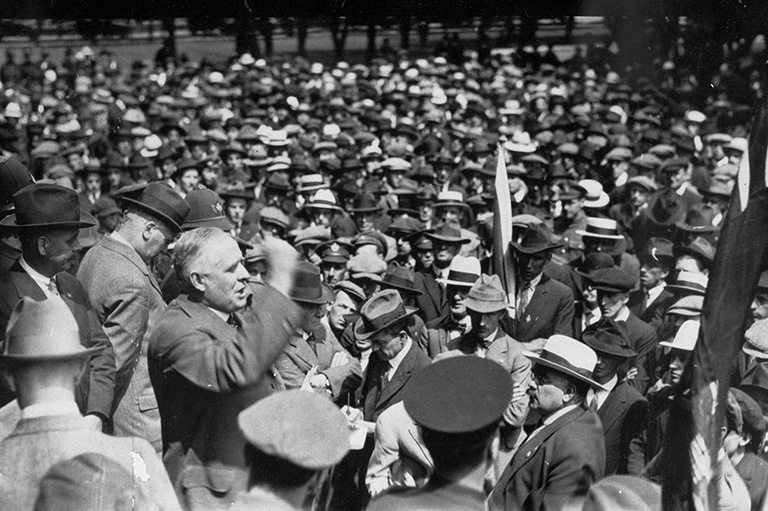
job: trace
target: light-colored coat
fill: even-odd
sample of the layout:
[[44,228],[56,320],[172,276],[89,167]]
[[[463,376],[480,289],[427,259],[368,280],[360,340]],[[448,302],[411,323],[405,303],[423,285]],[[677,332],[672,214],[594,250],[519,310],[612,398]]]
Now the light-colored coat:
[[166,307],[163,300],[159,284],[149,268],[134,249],[107,236],[85,254],[77,275],[114,349],[117,367],[114,411],[113,416],[114,434],[118,436],[136,436],[146,439],[160,453],[162,447],[160,417],[154,392],[149,377],[147,365],[147,341]]
[[[181,509],[163,465],[150,445],[141,438],[115,438],[89,428],[80,415],[65,415],[23,419],[18,423],[12,433],[0,442],[0,493],[3,497],[2,510],[7,511],[27,511],[32,510],[39,491],[40,481],[51,466],[60,461],[67,460],[84,453],[97,453],[115,461],[134,475],[134,483],[138,486],[144,486],[145,493],[152,496],[163,511],[176,511]],[[82,491],[87,491],[85,484]]]

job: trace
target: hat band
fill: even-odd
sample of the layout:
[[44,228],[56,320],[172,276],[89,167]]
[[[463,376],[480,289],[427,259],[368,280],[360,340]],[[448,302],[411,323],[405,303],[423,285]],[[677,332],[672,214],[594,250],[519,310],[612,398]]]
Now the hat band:
[[588,379],[592,378],[592,371],[581,367],[575,366],[566,359],[554,353],[544,350],[540,357],[541,360],[545,360],[563,367]]
[[501,294],[492,292],[490,293],[481,292],[473,293],[471,290],[467,297],[480,302],[491,303],[497,303],[504,304],[506,307],[507,303],[505,297]]
[[596,227],[589,224],[586,229],[586,233],[590,234],[603,235],[617,236],[619,232],[615,229]]
[[365,315],[362,315],[363,324],[364,324],[366,332],[375,332],[395,322],[400,318],[405,316],[407,312],[402,302],[397,305],[397,307],[393,310],[376,317],[369,317]]
[[463,282],[469,284],[474,284],[480,276],[472,273],[456,271],[457,270],[450,270],[448,276],[446,280],[459,282]]

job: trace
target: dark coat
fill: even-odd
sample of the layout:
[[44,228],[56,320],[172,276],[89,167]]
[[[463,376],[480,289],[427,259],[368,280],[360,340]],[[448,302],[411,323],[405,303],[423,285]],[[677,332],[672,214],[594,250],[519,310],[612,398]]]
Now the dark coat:
[[160,319],[150,339],[148,356],[151,380],[156,392],[162,424],[164,463],[184,509],[208,509],[212,507],[230,506],[239,492],[246,489],[248,471],[243,454],[245,442],[237,426],[237,417],[240,412],[260,399],[284,387],[278,374],[271,367],[285,347],[290,335],[299,324],[301,313],[296,305],[269,286],[255,284],[252,302],[245,310],[234,313],[241,328],[231,326],[203,304],[181,295],[171,303]]
[[605,468],[605,447],[603,431],[599,418],[593,411],[582,406],[578,406],[563,415],[524,442],[519,448],[502,474],[488,499],[488,509],[494,511],[513,510],[561,510],[571,505],[574,496],[584,494],[589,486],[603,477]]
[[[114,351],[79,281],[69,273],[61,272],[55,276],[57,287],[62,298],[74,316],[79,328],[81,345],[87,348],[97,347],[102,349],[90,358],[90,363],[80,380],[76,394],[76,401],[82,414],[95,413],[106,419],[111,418],[115,390],[116,366]],[[25,297],[40,301],[47,299],[45,293],[22,267],[17,260],[8,273],[0,275],[0,339],[4,338],[6,328],[12,311],[18,301]]]
[[445,288],[438,283],[431,268],[426,270],[414,273],[414,285],[415,289],[421,291],[422,295],[416,295],[416,302],[419,309],[419,314],[424,320],[427,323],[449,312],[449,306],[446,294]]
[[657,330],[662,323],[667,310],[676,300],[675,296],[665,288],[654,301],[649,306],[645,302],[645,295],[643,289],[630,292],[628,306],[633,314],[656,330]]
[[368,421],[375,422],[380,414],[392,405],[403,399],[403,389],[410,378],[417,370],[431,363],[429,357],[421,350],[414,340],[411,347],[392,377],[386,384],[382,385],[383,380],[390,367],[388,361],[384,361],[372,355],[366,371],[362,394],[364,419]]
[[513,319],[506,317],[502,320],[502,328],[518,341],[524,343],[540,338],[547,338],[554,334],[572,336],[572,325],[574,310],[574,300],[571,290],[563,284],[552,279],[544,274],[535,289],[532,297],[521,317]]
[[644,395],[649,386],[654,383],[649,380],[654,373],[653,368],[648,367],[648,360],[656,360],[653,356],[648,357],[658,344],[657,333],[651,326],[638,318],[630,311],[629,316],[625,322],[627,326],[629,334],[629,342],[635,349],[638,354],[634,360],[631,360],[620,369],[620,373],[624,374],[626,369],[630,367],[636,367],[638,372],[635,378],[629,380],[629,384],[633,387],[642,395]]
[[625,382],[619,382],[610,393],[598,411],[603,426],[606,450],[606,460],[605,475],[626,474],[630,442],[643,431],[647,417],[647,401],[633,388]]

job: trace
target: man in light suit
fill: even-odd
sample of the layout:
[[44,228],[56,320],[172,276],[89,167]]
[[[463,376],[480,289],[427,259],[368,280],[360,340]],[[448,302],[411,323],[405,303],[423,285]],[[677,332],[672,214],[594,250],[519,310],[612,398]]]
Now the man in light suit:
[[582,341],[596,352],[598,361],[592,378],[604,387],[591,392],[587,398],[587,404],[598,413],[603,426],[606,449],[606,475],[628,473],[629,448],[632,440],[642,434],[646,424],[648,408],[647,400],[625,381],[620,381],[617,375],[617,370],[626,360],[635,356],[636,352],[629,343],[625,324],[618,324],[604,317],[601,321],[587,328],[582,336]]
[[603,477],[605,466],[605,446],[602,427],[597,414],[586,406],[585,400],[590,387],[601,387],[591,377],[598,358],[593,350],[575,339],[555,334],[547,340],[540,355],[526,354],[534,364],[533,379],[529,389],[531,409],[538,411],[543,420],[516,452],[488,498],[488,509],[495,511],[512,509],[561,510],[572,504],[574,497],[585,494],[591,485]]
[[[0,365],[14,388],[21,411],[21,418],[10,435],[0,442],[0,494],[4,497],[3,509],[9,511],[28,511],[34,507],[43,475],[56,463],[86,453],[100,454],[116,462],[132,474],[132,485],[140,492],[151,495],[160,510],[177,511],[180,507],[162,464],[150,445],[141,438],[115,438],[93,430],[80,413],[75,402],[75,390],[83,364],[100,348],[85,348],[81,345],[77,322],[61,297],[53,296],[40,302],[25,297],[19,302],[12,313],[6,335],[6,343],[0,359]],[[88,492],[86,484],[79,489]]]
[[16,213],[1,220],[0,225],[13,228],[19,235],[22,245],[22,253],[7,273],[0,274],[0,338],[4,337],[5,329],[14,307],[24,296],[40,301],[57,294],[64,300],[77,321],[82,347],[100,347],[91,358],[87,369],[80,379],[76,400],[85,420],[93,425],[94,429],[101,430],[111,416],[115,384],[115,357],[111,345],[87,299],[85,292],[78,280],[67,271],[79,253],[78,233],[80,229],[95,225],[95,220],[90,215],[79,210],[79,200],[75,191],[61,186],[41,183],[28,186],[17,193],[14,198]]
[[178,232],[191,207],[167,185],[151,182],[138,197],[125,195],[121,199],[125,211],[123,221],[114,232],[103,239],[84,256],[77,275],[115,351],[117,370],[115,396],[113,408],[113,429],[116,436],[139,436],[149,441],[159,453],[162,448],[159,412],[147,369],[147,341],[166,306],[162,298],[161,288],[149,266],[152,259],[165,249]]
[[543,271],[547,262],[551,260],[552,251],[562,245],[551,242],[551,237],[542,225],[530,225],[522,235],[519,241],[513,240],[510,244],[514,250],[519,274],[515,319],[505,318],[502,327],[505,331],[532,351],[539,351],[548,337],[555,334],[570,336],[572,332],[572,323],[574,312],[574,296],[567,286],[548,277]]
[[237,414],[262,398],[285,388],[273,364],[284,349],[289,338],[301,326],[302,312],[288,297],[292,285],[297,256],[294,249],[278,238],[267,238],[263,243],[270,270],[269,285],[248,283],[250,276],[241,263],[241,255],[235,240],[221,229],[205,227],[184,233],[175,244],[173,257],[174,267],[186,292],[175,299],[161,316],[149,340],[148,363],[159,406],[162,423],[164,463],[184,509],[192,510],[229,509],[239,492],[247,489],[248,472],[244,456],[245,441],[237,426]]

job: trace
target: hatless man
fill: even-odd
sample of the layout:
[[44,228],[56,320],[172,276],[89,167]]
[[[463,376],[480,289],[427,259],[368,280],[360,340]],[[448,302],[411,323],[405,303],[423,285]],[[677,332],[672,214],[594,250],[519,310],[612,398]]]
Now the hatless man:
[[540,509],[557,510],[566,509],[574,497],[586,492],[591,484],[603,478],[605,466],[605,445],[602,427],[597,414],[585,405],[589,389],[602,387],[591,378],[598,358],[592,349],[576,340],[562,335],[554,335],[547,340],[540,355],[525,353],[534,365],[533,376],[528,388],[531,409],[539,413],[544,420],[518,449],[488,498],[487,504],[489,510],[526,509]]
[[614,323],[611,319],[605,318],[598,323],[587,328],[582,335],[582,342],[594,350],[598,358],[592,378],[604,388],[595,390],[588,395],[587,404],[597,411],[603,426],[606,449],[606,475],[627,473],[627,466],[630,442],[643,431],[647,415],[647,401],[625,381],[619,381],[617,370],[626,360],[635,356],[636,352],[629,343],[625,330],[625,326]]
[[181,229],[181,225],[190,209],[189,204],[165,184],[151,183],[135,198],[125,196],[121,199],[125,210],[122,222],[114,232],[104,238],[84,256],[77,275],[114,349],[117,369],[113,418],[113,431],[118,436],[137,436],[147,439],[159,453],[162,448],[159,411],[147,368],[147,342],[166,306],[163,300],[160,286],[149,266],[152,260],[163,251]]
[[74,191],[57,185],[36,183],[21,190],[14,195],[15,213],[0,221],[0,225],[13,228],[19,235],[23,252],[8,272],[0,275],[0,337],[4,337],[4,332],[16,303],[25,296],[40,301],[52,296],[61,296],[77,320],[81,344],[87,348],[99,348],[89,360],[88,368],[79,381],[76,401],[87,422],[99,431],[111,418],[115,387],[115,353],[79,281],[67,271],[75,261],[80,248],[78,237],[80,230],[97,224],[93,216],[80,211],[78,194]]
[[239,495],[231,511],[245,511],[259,509],[274,511],[294,511],[311,509],[314,498],[319,492],[330,468],[340,462],[349,450],[349,434],[345,418],[335,406],[320,396],[298,390],[287,390],[265,398],[241,412],[238,417],[239,430],[247,442],[244,455],[249,469],[248,490]]
[[512,396],[513,385],[506,370],[489,360],[478,357],[455,357],[436,362],[417,373],[407,391],[404,402],[406,411],[420,427],[424,444],[432,456],[434,466],[432,475],[424,488],[387,492],[372,500],[367,509],[375,511],[441,509],[485,510],[484,477],[493,460],[492,444],[497,435],[499,420]]
[[[4,496],[3,509],[10,511],[27,511],[34,507],[42,478],[55,463],[87,452],[106,456],[134,475],[131,482],[137,491],[151,494],[162,510],[181,510],[162,464],[151,446],[142,438],[115,438],[94,430],[79,412],[75,399],[76,388],[84,364],[100,347],[85,348],[81,345],[77,322],[63,300],[56,295],[38,302],[28,297],[23,297],[12,312],[6,333],[6,341],[0,360],[0,366],[17,397],[22,416],[9,436],[0,441],[0,494]],[[86,484],[79,491],[89,491]]]
[[158,320],[149,341],[148,355],[151,379],[157,394],[162,422],[164,462],[183,507],[188,510],[229,508],[239,491],[246,489],[247,473],[243,451],[245,441],[237,428],[237,414],[260,399],[285,387],[273,364],[283,350],[290,335],[300,326],[301,312],[288,298],[292,284],[297,255],[292,247],[277,238],[264,239],[264,246],[269,266],[269,284],[250,284],[236,241],[220,229],[205,227],[186,232],[176,242],[174,250],[174,267],[186,291],[174,300]]

